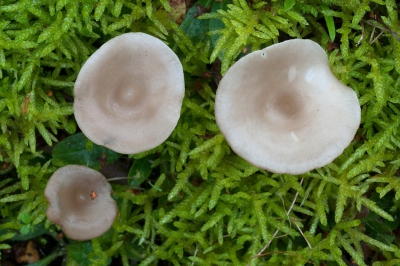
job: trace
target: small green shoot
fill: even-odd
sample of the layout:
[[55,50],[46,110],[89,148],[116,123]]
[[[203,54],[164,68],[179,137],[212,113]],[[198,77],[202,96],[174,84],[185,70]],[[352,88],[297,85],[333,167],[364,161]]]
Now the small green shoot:
[[[333,42],[335,39],[336,35],[336,31],[334,21],[332,16],[326,15],[324,13],[323,17],[324,16],[326,23],[330,39]],[[328,6],[326,5],[321,5],[322,9],[323,10],[325,11],[330,10]]]
[[21,220],[24,224],[20,230],[20,232],[22,235],[26,235],[35,230],[31,224],[31,218],[29,214],[27,213],[22,213],[20,219],[21,217]]

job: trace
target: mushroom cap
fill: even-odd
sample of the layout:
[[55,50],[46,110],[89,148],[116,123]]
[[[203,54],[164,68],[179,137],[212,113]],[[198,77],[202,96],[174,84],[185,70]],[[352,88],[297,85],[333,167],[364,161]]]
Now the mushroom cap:
[[85,63],[79,73],[74,88],[74,112],[77,123],[84,134],[93,142],[123,154],[139,153],[156,147],[168,138],[178,122],[184,93],[184,85],[183,68],[178,58],[172,50],[159,39],[143,33],[126,33],[112,39],[100,47]]
[[44,194],[50,205],[47,210],[47,216],[50,221],[61,226],[62,230],[69,238],[77,240],[88,240],[99,236],[106,232],[112,225],[117,213],[117,208],[116,203],[110,195],[112,193],[112,189],[110,185],[102,174],[94,170],[84,166],[78,165],[69,165],[60,168],[53,173],[46,186]]
[[222,133],[234,152],[255,166],[276,173],[300,174],[325,165],[331,162],[342,153],[352,140],[359,126],[361,117],[361,111],[358,99],[354,91],[340,82],[331,72],[326,53],[318,44],[310,40],[293,39],[261,49],[243,57],[230,68],[222,79],[217,90],[215,104],[216,121]]

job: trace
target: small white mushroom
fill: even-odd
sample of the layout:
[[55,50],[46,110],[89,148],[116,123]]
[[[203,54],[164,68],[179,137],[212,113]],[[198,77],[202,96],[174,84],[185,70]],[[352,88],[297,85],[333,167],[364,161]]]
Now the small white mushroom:
[[300,174],[325,165],[331,162],[342,153],[352,140],[360,124],[361,112],[358,99],[355,92],[343,84],[332,74],[325,51],[316,43],[310,40],[295,39],[276,44],[259,51],[254,52],[242,58],[229,69],[219,84],[216,97],[215,108],[216,121],[222,133],[233,150],[240,156],[257,167],[276,173]]
[[49,204],[47,211],[47,216],[50,221],[61,226],[62,231],[70,238],[77,240],[88,240],[99,236],[105,233],[112,225],[117,213],[117,206],[115,200],[109,195],[113,192],[110,185],[102,174],[94,170],[84,166],[76,165],[69,165],[60,168],[52,175],[45,188],[44,194]]
[[183,68],[178,58],[172,50],[159,39],[143,33],[127,33],[112,39],[99,48],[84,64],[75,82],[74,95],[74,112],[77,123],[84,134],[94,143],[105,146],[117,152],[126,154],[137,153],[151,149],[157,146],[167,139],[175,127],[179,118],[184,92]]

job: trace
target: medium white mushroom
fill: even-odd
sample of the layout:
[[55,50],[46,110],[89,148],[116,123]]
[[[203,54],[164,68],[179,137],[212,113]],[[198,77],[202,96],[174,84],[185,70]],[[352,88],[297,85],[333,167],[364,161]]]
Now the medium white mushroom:
[[61,226],[62,231],[70,238],[77,240],[88,240],[99,236],[105,233],[112,225],[117,213],[117,206],[115,200],[109,195],[113,192],[110,185],[102,174],[94,170],[84,166],[76,165],[69,165],[60,168],[52,175],[45,188],[44,194],[49,204],[47,211],[47,216],[50,221]]
[[219,84],[216,96],[215,109],[216,121],[222,133],[233,150],[240,156],[255,166],[276,173],[300,174],[325,165],[331,162],[342,153],[354,137],[360,123],[361,112],[358,99],[355,92],[343,84],[332,74],[325,51],[316,43],[310,40],[295,39],[276,44],[259,51],[254,52],[242,58],[229,69]]
[[126,154],[137,153],[151,149],[157,146],[167,139],[175,127],[179,118],[184,92],[183,68],[178,58],[172,50],[159,39],[143,33],[127,33],[112,39],[99,48],[84,64],[76,80],[74,90],[74,112],[77,123],[84,134],[94,143],[105,146],[117,152]]

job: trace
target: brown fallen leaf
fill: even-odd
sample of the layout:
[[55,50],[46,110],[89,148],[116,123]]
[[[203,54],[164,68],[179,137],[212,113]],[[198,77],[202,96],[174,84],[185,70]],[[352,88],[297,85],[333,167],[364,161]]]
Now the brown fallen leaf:
[[34,242],[29,240],[26,246],[27,247],[20,247],[16,248],[19,249],[15,251],[15,258],[18,263],[26,263],[30,264],[39,261],[40,258],[38,250],[37,250]]
[[170,19],[180,25],[182,22],[185,16],[186,12],[186,1],[184,0],[169,0],[169,3],[171,7],[171,12],[170,10],[169,15]]

